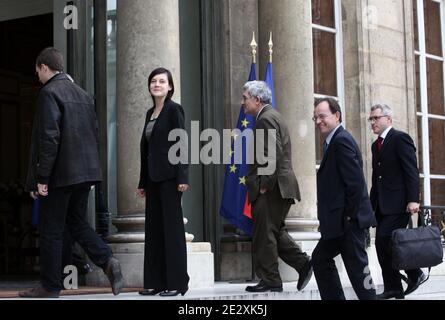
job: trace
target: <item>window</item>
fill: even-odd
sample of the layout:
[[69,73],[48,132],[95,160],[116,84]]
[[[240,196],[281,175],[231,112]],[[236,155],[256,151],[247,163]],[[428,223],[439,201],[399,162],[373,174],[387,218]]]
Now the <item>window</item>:
[[111,213],[115,215],[117,214],[117,128],[116,87],[116,41],[117,25],[116,4],[116,0],[107,0],[107,118],[108,140],[108,163],[107,167],[108,195],[108,208]]
[[[344,92],[343,59],[342,30],[341,25],[342,21],[341,12],[341,0],[312,0],[312,19],[313,41],[314,90],[314,98],[332,97],[338,100],[342,109],[343,119],[345,119]],[[316,156],[317,166],[321,163],[322,157],[322,141],[316,129]]]
[[[413,0],[415,44],[416,87],[417,107],[419,166],[421,174],[421,201],[424,206],[445,206],[445,129],[444,61],[445,57],[443,48],[445,24],[444,13],[444,0]],[[438,218],[442,210],[433,210],[433,220]]]

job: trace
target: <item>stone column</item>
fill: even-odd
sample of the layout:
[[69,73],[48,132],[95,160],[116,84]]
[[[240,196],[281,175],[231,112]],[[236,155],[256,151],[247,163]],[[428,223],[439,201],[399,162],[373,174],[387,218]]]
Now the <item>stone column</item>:
[[113,221],[119,232],[109,237],[113,250],[121,262],[128,285],[141,286],[143,277],[144,227],[145,215],[144,200],[137,197],[136,192],[140,167],[139,142],[147,109],[152,105],[148,89],[147,79],[150,72],[157,67],[164,66],[170,70],[174,78],[175,88],[175,99],[179,100],[180,96],[179,81],[180,77],[179,58],[179,25],[178,4],[177,0],[169,0],[159,3],[154,0],[122,0],[117,3],[117,154],[117,193],[118,215]]
[[[357,17],[357,26],[351,25],[353,31],[357,27],[357,43],[350,46],[354,49],[348,55],[357,55],[358,65],[349,64],[350,74],[358,79],[358,85],[351,86],[349,91],[346,91],[346,97],[357,95],[360,108],[360,118],[351,119],[356,123],[360,123],[361,127],[356,129],[356,136],[360,138],[361,147],[366,165],[365,171],[369,182],[371,177],[371,152],[370,145],[376,138],[366,120],[369,115],[371,106],[376,103],[387,103],[393,110],[393,123],[395,128],[408,132],[415,142],[417,135],[416,124],[417,119],[415,102],[416,98],[413,23],[413,1],[402,1],[382,2],[378,0],[367,1],[363,0],[353,2],[347,0],[344,4],[346,14],[350,17]],[[397,13],[399,19],[394,19],[393,13]],[[356,105],[351,105],[349,109],[356,108]]]
[[[274,83],[277,109],[283,116],[289,127],[292,144],[293,167],[298,180],[303,200],[291,208],[286,224],[292,237],[300,243],[305,251],[313,249],[314,244],[313,240],[319,240],[318,226],[316,202],[316,177],[315,128],[311,119],[313,115],[313,62],[311,16],[311,1],[282,0],[278,1],[268,0],[259,0],[259,26],[260,40],[259,44],[260,52],[260,78],[264,79],[264,70],[269,58],[268,45],[270,30],[273,34],[274,51],[273,55]],[[298,277],[294,270],[290,278]]]
[[179,27],[178,0],[167,0],[160,3],[154,0],[120,0],[117,4],[117,93],[118,157],[118,205],[119,215],[126,216],[144,213],[144,200],[137,197],[135,193],[139,179],[140,160],[139,151],[139,144],[146,112],[152,103],[148,90],[147,80],[150,72],[157,67],[163,66],[170,70],[174,78],[175,89],[174,100],[180,103],[180,76]]
[[[417,136],[416,127],[415,85],[413,19],[413,1],[342,0],[345,82],[345,94],[346,126],[360,145],[364,162],[364,170],[369,189],[371,185],[372,157],[370,145],[376,139],[367,120],[372,105],[376,103],[386,103],[392,107],[394,114],[394,126],[409,133],[416,143]],[[374,246],[374,239],[375,229],[371,229],[371,246],[368,250],[369,264],[374,283],[378,285],[383,282],[381,272]],[[344,270],[343,277],[347,276]]]
[[[180,86],[179,9],[178,0],[165,0],[161,2],[154,0],[120,0],[117,4],[117,141],[117,173],[118,215],[112,222],[119,231],[108,238],[115,255],[121,262],[123,273],[128,287],[141,287],[143,283],[144,225],[145,219],[145,200],[137,197],[136,192],[139,179],[140,161],[140,139],[146,112],[152,103],[148,90],[147,78],[152,70],[161,66],[165,67],[172,72],[175,87],[174,100],[180,102],[181,93]],[[202,281],[202,276],[198,274],[194,276],[194,270],[190,270],[190,265],[199,265],[189,257],[189,273],[191,277],[190,287],[195,286]],[[189,242],[187,251],[201,253],[205,251],[211,254],[209,246],[203,244],[191,248]],[[213,284],[213,263],[210,270],[206,270],[206,275],[211,274]],[[188,242],[193,241],[193,236],[186,234]]]

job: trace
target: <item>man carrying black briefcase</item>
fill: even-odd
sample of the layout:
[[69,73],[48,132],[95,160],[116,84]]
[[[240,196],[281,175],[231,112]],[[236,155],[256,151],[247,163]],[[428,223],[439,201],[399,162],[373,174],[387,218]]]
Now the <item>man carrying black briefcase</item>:
[[412,219],[409,220],[410,229],[403,228],[394,230],[392,234],[392,268],[398,270],[410,270],[420,268],[428,268],[428,278],[431,267],[438,265],[443,262],[443,249],[440,230],[437,226],[425,225],[423,214],[419,212],[418,219],[418,227],[413,229],[412,226]]
[[376,299],[404,299],[404,296],[413,292],[427,279],[426,275],[418,268],[406,270],[408,287],[404,292],[401,281],[402,277],[399,271],[392,266],[392,232],[397,229],[406,228],[411,215],[419,211],[419,174],[416,156],[416,149],[410,136],[404,132],[392,129],[392,109],[385,104],[377,104],[372,107],[369,119],[373,132],[379,137],[372,145],[372,185],[370,197],[377,221],[376,238],[375,242],[378,259],[381,267],[384,285],[384,292],[378,295]]

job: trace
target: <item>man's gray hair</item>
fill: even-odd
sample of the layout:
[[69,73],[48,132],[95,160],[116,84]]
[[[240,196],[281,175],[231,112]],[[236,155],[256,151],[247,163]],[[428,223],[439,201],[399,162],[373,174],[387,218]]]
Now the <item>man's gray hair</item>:
[[252,97],[256,97],[264,104],[270,104],[272,99],[272,94],[270,89],[264,81],[249,81],[248,83],[247,81],[243,87],[243,91],[248,91]]
[[376,110],[377,109],[383,110],[382,111],[383,115],[388,116],[392,118],[393,114],[392,109],[386,104],[378,103],[380,104],[376,104],[371,107],[371,112]]

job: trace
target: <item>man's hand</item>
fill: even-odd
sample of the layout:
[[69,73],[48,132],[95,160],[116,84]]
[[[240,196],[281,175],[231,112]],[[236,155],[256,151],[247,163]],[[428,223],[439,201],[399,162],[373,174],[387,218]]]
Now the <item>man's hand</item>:
[[264,194],[268,191],[267,188],[260,188],[260,194]]
[[183,192],[187,191],[188,187],[189,187],[188,184],[179,184],[177,189],[179,192]]
[[419,212],[420,204],[415,202],[412,202],[408,203],[406,210],[408,212],[411,214],[415,214],[415,213]]
[[48,185],[46,184],[37,184],[38,190],[38,194],[42,196],[47,196],[48,194]]
[[36,191],[31,191],[30,193],[31,199],[32,197],[35,201],[38,197],[38,192]]
[[138,189],[137,191],[137,195],[142,198],[144,198],[146,194],[145,191],[145,189]]

